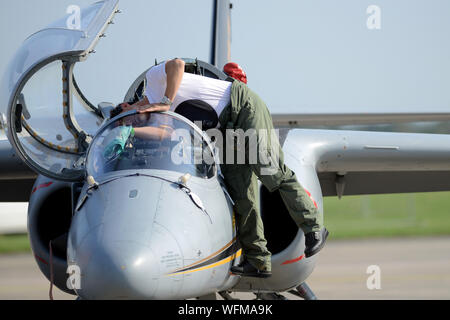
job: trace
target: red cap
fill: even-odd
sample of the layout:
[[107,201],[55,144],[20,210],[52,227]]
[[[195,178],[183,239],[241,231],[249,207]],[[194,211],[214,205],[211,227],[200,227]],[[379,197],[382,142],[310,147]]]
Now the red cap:
[[247,79],[246,74],[243,70],[237,63],[231,62],[225,65],[223,69],[224,73],[225,73],[229,76],[246,84],[247,84]]

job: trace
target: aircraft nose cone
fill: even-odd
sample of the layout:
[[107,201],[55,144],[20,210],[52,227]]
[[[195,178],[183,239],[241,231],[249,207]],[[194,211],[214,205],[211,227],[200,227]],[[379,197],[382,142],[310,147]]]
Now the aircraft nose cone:
[[149,247],[137,243],[120,241],[106,245],[100,249],[94,250],[95,255],[85,260],[88,263],[80,266],[81,274],[80,289],[76,291],[80,297],[86,299],[147,299],[153,296],[158,286],[159,273],[159,261],[155,261],[155,256]]
[[106,184],[93,193],[72,222],[71,228],[68,255],[69,264],[75,264],[81,269],[80,289],[76,290],[78,295],[84,299],[172,299],[178,297],[183,286],[183,275],[173,273],[183,267],[183,252],[177,239],[178,221],[173,219],[172,211],[193,206],[190,199],[171,183],[156,179],[135,177],[119,179]]

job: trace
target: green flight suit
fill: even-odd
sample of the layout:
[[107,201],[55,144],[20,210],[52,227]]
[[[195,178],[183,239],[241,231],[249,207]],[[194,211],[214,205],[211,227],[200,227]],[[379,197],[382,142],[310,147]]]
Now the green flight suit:
[[[234,208],[238,235],[246,258],[256,268],[271,271],[271,255],[266,246],[263,223],[259,211],[257,177],[271,193],[278,189],[285,205],[298,227],[302,229],[304,233],[321,230],[323,223],[323,216],[304,189],[298,182],[294,173],[284,164],[283,154],[278,139],[273,139],[268,132],[265,140],[259,133],[259,129],[273,130],[273,124],[272,119],[267,107],[260,97],[253,92],[242,82],[234,81],[231,90],[231,104],[223,110],[219,118],[220,127],[224,132],[227,128],[232,130],[242,129],[244,132],[249,129],[256,129],[257,147],[269,154],[268,159],[272,159],[271,174],[262,174],[263,170],[270,167],[267,161],[261,161],[260,156],[256,161],[249,161],[249,151],[256,143],[250,143],[250,138],[246,139],[244,144],[234,141],[224,135],[225,144],[229,147],[223,149],[223,163],[220,168],[224,176],[228,191],[235,204]],[[237,164],[226,164],[227,153],[242,151],[244,147],[245,153],[245,163]],[[274,151],[278,151],[278,158],[273,158]],[[237,156],[234,157],[236,163]]]

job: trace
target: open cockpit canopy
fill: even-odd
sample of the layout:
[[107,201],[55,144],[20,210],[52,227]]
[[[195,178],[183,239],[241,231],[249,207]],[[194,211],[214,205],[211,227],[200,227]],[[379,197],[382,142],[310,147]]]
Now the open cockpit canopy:
[[84,156],[92,136],[102,123],[101,112],[88,101],[79,89],[73,74],[73,69],[75,64],[88,58],[93,49],[117,11],[118,0],[104,0],[96,3],[82,10],[80,16],[80,24],[76,28],[68,23],[68,17],[63,18],[44,29],[35,33],[26,39],[7,68],[0,87],[0,108],[2,125],[7,132],[8,138],[19,156],[32,168],[39,173],[60,180],[74,181],[84,178]]

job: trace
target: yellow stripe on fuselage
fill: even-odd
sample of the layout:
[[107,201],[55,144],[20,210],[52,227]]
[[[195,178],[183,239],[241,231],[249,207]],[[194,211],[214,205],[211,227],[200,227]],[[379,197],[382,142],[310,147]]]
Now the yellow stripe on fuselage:
[[204,270],[219,266],[220,266],[237,258],[242,255],[242,248],[235,253],[226,258],[215,263],[210,265],[206,265],[206,266],[195,269],[180,272],[176,272],[169,274],[168,275],[168,276],[173,275],[187,274],[190,273]]

